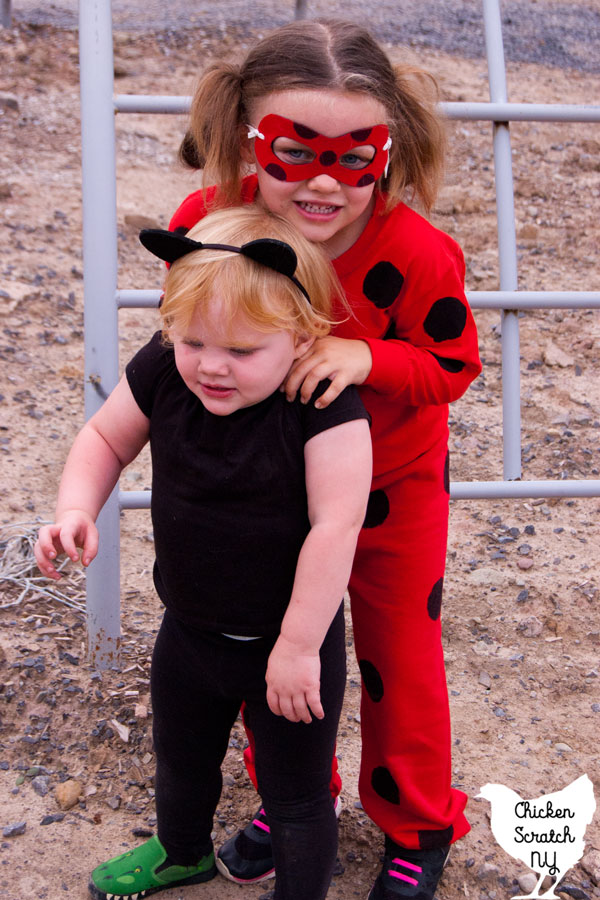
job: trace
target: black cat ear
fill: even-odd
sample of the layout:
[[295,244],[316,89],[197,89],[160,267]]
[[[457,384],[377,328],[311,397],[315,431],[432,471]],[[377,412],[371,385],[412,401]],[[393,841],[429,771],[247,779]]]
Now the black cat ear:
[[297,268],[297,256],[290,244],[274,239],[265,238],[256,240],[243,244],[240,250],[243,255],[292,279]]
[[143,229],[139,235],[139,240],[152,254],[169,263],[173,263],[184,255],[203,248],[203,243],[195,241],[181,234],[159,229]]

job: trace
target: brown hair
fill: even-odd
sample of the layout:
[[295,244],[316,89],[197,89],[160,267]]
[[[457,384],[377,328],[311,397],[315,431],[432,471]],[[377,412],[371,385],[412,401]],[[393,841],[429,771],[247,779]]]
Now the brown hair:
[[189,231],[186,236],[207,243],[224,243],[239,247],[244,243],[261,238],[272,238],[291,244],[297,255],[296,277],[309,293],[310,302],[288,277],[237,253],[221,250],[198,250],[185,255],[173,263],[166,277],[163,300],[160,309],[164,339],[170,342],[173,329],[186,330],[194,316],[199,310],[209,316],[211,304],[217,294],[223,334],[227,335],[237,316],[241,315],[257,330],[268,332],[287,330],[299,336],[322,336],[328,333],[334,321],[332,317],[332,297],[342,300],[342,292],[329,259],[318,245],[309,241],[284,219],[273,215],[256,205],[247,204],[241,207],[231,207],[210,213]]
[[388,209],[404,198],[418,199],[427,211],[433,204],[441,176],[445,146],[444,129],[436,111],[437,86],[432,76],[413,66],[393,65],[383,50],[367,30],[353,23],[333,20],[302,20],[280,27],[255,45],[240,65],[223,62],[214,62],[201,78],[192,103],[190,127],[180,149],[180,158],[193,168],[205,168],[204,180],[215,179],[220,183],[219,204],[239,202],[243,169],[241,150],[243,126],[250,124],[250,111],[255,101],[273,92],[297,89],[330,89],[371,95],[385,107],[392,143],[388,176],[380,179],[379,188],[388,194]]

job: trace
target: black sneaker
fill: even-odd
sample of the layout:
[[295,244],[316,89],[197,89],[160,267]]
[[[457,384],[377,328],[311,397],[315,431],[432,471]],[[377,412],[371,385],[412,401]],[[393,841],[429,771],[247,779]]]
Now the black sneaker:
[[[218,871],[229,880],[242,884],[258,883],[275,877],[275,870],[271,846],[270,829],[264,809],[261,808],[249,825],[221,846],[217,853],[216,864]],[[341,799],[337,796],[334,806],[337,818],[341,811]]]
[[407,849],[396,844],[386,837],[385,846],[385,854],[382,869],[371,890],[368,900],[427,900],[433,900],[450,849],[449,845],[438,848],[424,850]]

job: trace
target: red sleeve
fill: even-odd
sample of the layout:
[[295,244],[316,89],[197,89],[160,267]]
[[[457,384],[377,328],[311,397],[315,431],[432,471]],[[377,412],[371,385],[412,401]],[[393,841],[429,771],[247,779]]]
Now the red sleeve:
[[390,311],[391,320],[386,335],[379,338],[365,337],[373,356],[373,366],[366,383],[378,392],[398,398],[413,406],[428,404],[442,405],[458,399],[481,371],[476,328],[464,291],[464,258],[458,245],[444,234],[439,247],[432,246],[430,252],[415,254],[407,267],[402,291]]
[[[205,190],[198,190],[187,196],[175,212],[169,224],[169,230],[186,232],[205,216],[217,196],[218,186],[212,185]],[[242,180],[240,203],[252,203],[255,199],[257,188],[257,180],[255,175],[249,175]]]

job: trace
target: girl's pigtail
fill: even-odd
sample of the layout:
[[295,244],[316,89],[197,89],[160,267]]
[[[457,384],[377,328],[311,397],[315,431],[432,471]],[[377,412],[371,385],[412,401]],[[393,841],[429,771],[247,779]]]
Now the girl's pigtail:
[[446,140],[445,129],[436,108],[438,93],[437,84],[433,76],[421,69],[400,64],[395,67],[396,83],[396,100],[392,118],[392,143],[389,175],[385,187],[388,193],[391,206],[408,193],[422,204],[425,211],[429,212],[434,204],[443,173]]
[[242,166],[241,143],[242,137],[240,127],[242,123],[241,80],[239,67],[225,62],[215,62],[203,75],[193,98],[190,113],[190,124],[179,150],[180,159],[192,168],[203,169],[203,187],[215,182],[220,184],[218,205],[227,205],[240,199]]

